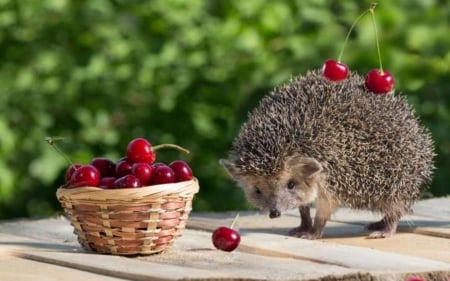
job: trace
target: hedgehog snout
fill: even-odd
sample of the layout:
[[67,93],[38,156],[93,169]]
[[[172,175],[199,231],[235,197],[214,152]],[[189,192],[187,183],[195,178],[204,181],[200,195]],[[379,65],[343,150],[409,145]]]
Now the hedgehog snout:
[[276,208],[273,208],[270,210],[269,217],[273,219],[273,218],[277,218],[281,216],[281,212],[280,210]]

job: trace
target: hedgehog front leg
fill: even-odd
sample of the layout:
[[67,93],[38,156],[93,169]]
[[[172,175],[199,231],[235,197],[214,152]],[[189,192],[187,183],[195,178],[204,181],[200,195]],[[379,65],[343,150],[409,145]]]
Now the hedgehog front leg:
[[308,206],[300,206],[299,209],[301,219],[301,223],[299,227],[294,228],[289,231],[288,235],[291,236],[298,237],[302,237],[303,235],[311,233],[313,228],[312,219],[310,215],[310,207]]
[[[302,224],[297,228],[292,229],[289,233],[290,235],[306,239],[316,239],[321,238],[325,227],[326,223],[331,216],[337,208],[337,203],[332,200],[329,200],[328,197],[319,197],[316,202],[316,213],[313,226],[309,212],[309,207],[300,207],[300,212],[302,219]],[[304,228],[308,228],[305,231]],[[304,220],[306,222],[303,224]],[[302,225],[304,227],[302,230]]]
[[316,201],[316,214],[315,216],[313,230],[310,236],[302,237],[304,238],[313,239],[317,239],[322,237],[323,233],[326,223],[337,208],[338,204],[334,200],[330,200],[330,197],[326,196],[320,196]]

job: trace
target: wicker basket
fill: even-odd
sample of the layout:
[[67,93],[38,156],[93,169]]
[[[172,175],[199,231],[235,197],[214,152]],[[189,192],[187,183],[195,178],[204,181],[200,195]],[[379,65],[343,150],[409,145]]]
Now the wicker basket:
[[194,178],[193,180],[170,184],[164,184],[138,188],[106,190],[94,187],[86,187],[69,189],[61,187],[57,190],[56,195],[71,223],[82,247],[88,250],[106,254],[121,255],[146,255],[158,253],[168,249],[181,234],[186,225],[187,220],[192,207],[192,199],[199,190],[198,180]]

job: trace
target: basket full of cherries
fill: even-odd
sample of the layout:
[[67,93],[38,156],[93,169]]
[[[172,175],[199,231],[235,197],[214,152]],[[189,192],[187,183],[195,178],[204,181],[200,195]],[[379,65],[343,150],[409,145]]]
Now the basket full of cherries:
[[[181,160],[176,160],[168,164],[160,162],[155,164],[156,150],[166,147],[171,147],[189,152],[177,145],[167,144],[152,146],[145,138],[136,138],[129,142],[126,151],[126,156],[116,162],[102,157],[96,157],[88,164],[71,164],[66,171],[66,183],[57,190],[56,195],[72,225],[82,247],[88,250],[100,253],[118,255],[145,255],[159,253],[169,248],[182,233],[191,210],[193,197],[199,190],[198,180],[194,177],[191,169],[187,163]],[[49,144],[54,144],[52,139],[48,139]]]

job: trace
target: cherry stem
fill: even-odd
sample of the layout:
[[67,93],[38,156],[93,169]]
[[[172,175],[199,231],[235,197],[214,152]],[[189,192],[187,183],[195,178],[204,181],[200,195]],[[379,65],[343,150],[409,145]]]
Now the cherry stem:
[[44,140],[50,145],[70,164],[70,166],[71,166],[75,165],[73,163],[65,153],[61,151],[55,142],[55,141],[60,140],[66,139],[62,137],[46,137]]
[[190,151],[180,146],[173,144],[161,144],[159,145],[153,146],[152,149],[154,151],[158,150],[162,148],[166,148],[171,147],[169,148],[174,148],[183,152],[189,155]]
[[367,13],[371,12],[371,9],[375,9],[374,8],[376,5],[376,3],[372,3],[369,9],[365,11],[357,17],[357,18],[352,24],[347,34],[342,47],[337,61],[340,62],[342,58],[344,50],[351,34],[356,25]]
[[230,227],[232,230],[237,221],[239,217],[239,213],[237,213],[230,226]]
[[379,67],[380,73],[382,76],[384,72],[383,71],[382,63],[381,54],[379,43],[378,33],[376,25],[375,15],[374,11],[377,5],[376,3],[372,3],[369,9],[371,16],[374,29],[375,38],[377,50],[378,57],[379,63]]

